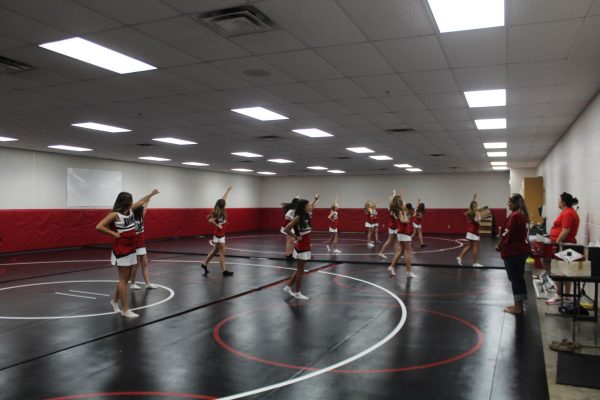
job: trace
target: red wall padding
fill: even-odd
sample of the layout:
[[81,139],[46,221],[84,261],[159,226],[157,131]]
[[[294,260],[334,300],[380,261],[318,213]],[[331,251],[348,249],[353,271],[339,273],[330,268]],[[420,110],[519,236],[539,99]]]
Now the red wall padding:
[[[465,209],[428,209],[422,223],[424,233],[431,234],[462,234],[466,232],[467,225],[467,221],[464,214]],[[350,209],[339,209],[339,228],[340,232],[367,232],[364,226],[366,219],[363,209],[354,208]],[[274,229],[278,229],[283,223],[283,211],[279,208],[264,208],[262,211],[262,223],[261,227],[263,230]],[[314,230],[323,231],[328,229],[328,222],[327,217],[330,209],[315,209],[313,213],[312,224]],[[379,217],[379,228],[380,232],[387,232],[387,228],[389,223],[389,212],[385,209],[378,209]],[[505,209],[491,209],[495,217],[497,226],[503,225],[507,214]]]
[[[106,243],[112,239],[96,231],[95,226],[109,211],[101,209],[43,209],[41,210],[0,210],[0,253],[68,247]],[[150,239],[211,234],[212,230],[206,219],[210,209],[167,209],[149,208],[146,218],[146,237]],[[227,210],[228,219],[227,232],[279,229],[283,221],[283,214],[280,208],[232,208]],[[463,234],[466,230],[466,220],[462,209],[428,209],[423,224],[424,234]],[[365,219],[363,209],[340,209],[340,219],[339,226],[341,232],[363,232]],[[330,209],[316,209],[313,214],[313,229],[324,232],[328,227],[327,216]],[[380,231],[386,232],[389,219],[386,209],[379,209]],[[492,209],[498,225],[503,224],[505,219],[505,209]]]

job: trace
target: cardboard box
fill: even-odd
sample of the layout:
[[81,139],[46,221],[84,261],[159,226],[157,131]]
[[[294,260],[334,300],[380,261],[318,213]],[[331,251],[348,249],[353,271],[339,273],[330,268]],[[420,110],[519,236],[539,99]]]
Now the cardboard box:
[[575,261],[569,262],[561,260],[551,259],[551,272],[554,274],[558,274],[568,276],[591,276],[591,261]]
[[484,207],[479,210],[481,215],[481,218],[484,219],[491,218],[492,214],[491,210],[486,206],[487,207]]

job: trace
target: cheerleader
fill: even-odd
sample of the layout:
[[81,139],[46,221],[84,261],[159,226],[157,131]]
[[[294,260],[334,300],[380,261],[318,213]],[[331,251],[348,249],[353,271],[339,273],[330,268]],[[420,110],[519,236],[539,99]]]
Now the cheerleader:
[[334,202],[331,207],[330,212],[328,216],[329,224],[329,232],[331,233],[331,237],[327,245],[327,251],[331,251],[332,248],[334,254],[341,254],[342,252],[337,248],[338,236],[338,223],[339,215],[338,208],[339,210],[338,203],[338,195],[336,194]]
[[373,201],[369,200],[364,204],[364,210],[366,217],[365,227],[368,229],[367,234],[367,247],[371,248],[375,247],[374,238],[374,232],[377,226],[377,222],[375,204]]
[[225,262],[225,231],[224,226],[227,222],[227,217],[225,209],[227,196],[233,187],[229,186],[221,199],[217,200],[211,213],[208,217],[208,223],[214,226],[213,239],[215,246],[209,253],[204,261],[201,265],[204,271],[204,276],[207,276],[209,272],[207,265],[214,256],[219,253],[220,268],[221,268],[223,277],[229,277],[234,275],[234,273],[226,269]]
[[294,216],[294,211],[299,198],[299,196],[294,197],[290,203],[282,203],[282,205],[284,216],[284,220],[282,225],[280,231],[286,237],[285,251],[284,255],[285,255],[287,261],[294,261],[292,254],[294,246],[294,241],[292,237],[288,236],[285,232],[285,227],[293,220]]
[[401,196],[394,196],[393,202],[393,209],[398,212],[399,219],[397,235],[399,246],[397,246],[395,254],[390,265],[387,269],[392,277],[396,275],[395,271],[397,263],[403,254],[405,255],[405,262],[407,270],[406,278],[409,279],[418,277],[412,271],[412,256],[411,237],[413,230],[411,220],[413,212],[412,206],[408,203],[405,207]]
[[425,209],[425,205],[418,198],[417,207],[413,219],[412,223],[414,230],[412,236],[418,235],[419,242],[421,248],[426,247],[424,243],[422,228],[422,221],[424,217]]
[[480,238],[479,233],[479,225],[481,218],[481,216],[476,199],[478,195],[475,193],[467,211],[464,213],[468,221],[468,226],[466,235],[467,243],[465,247],[461,252],[457,258],[457,262],[459,266],[462,266],[463,257],[472,247],[473,267],[483,267],[483,265],[478,262],[478,251]]
[[145,283],[144,287],[148,289],[155,289],[158,287],[151,283],[149,278],[148,267],[147,250],[145,245],[144,224],[144,220],[150,199],[141,206],[133,211],[136,227],[136,246],[137,264],[132,269],[130,279],[130,289],[137,290],[142,289],[136,282],[137,272],[141,264],[142,269],[142,273]]
[[[296,205],[294,219],[284,228],[287,235],[293,237],[295,241],[293,256],[297,261],[297,266],[296,270],[292,275],[288,283],[283,290],[292,297],[302,300],[308,300],[309,298],[301,293],[302,280],[304,273],[304,268],[306,261],[311,259],[311,215],[312,211],[319,199],[318,193],[310,204],[306,199],[299,199]],[[295,290],[291,289],[295,287]]]
[[394,243],[394,248],[398,247],[397,246],[397,238],[398,218],[399,210],[395,209],[393,201],[396,195],[396,191],[394,189],[392,196],[390,197],[389,210],[390,220],[390,224],[388,228],[388,237],[386,241],[383,245],[378,255],[380,258],[388,259],[384,252],[388,246]]
[[[119,193],[113,207],[112,211],[97,224],[96,229],[100,232],[114,238],[112,245],[111,264],[118,267],[119,281],[113,298],[110,302],[115,312],[120,312],[123,317],[130,318],[137,318],[139,315],[129,310],[127,284],[129,280],[132,266],[136,265],[137,261],[136,250],[136,227],[133,212],[147,202],[149,199],[160,192],[156,189],[134,204],[131,194],[126,192]],[[121,308],[119,308],[119,299],[121,302]]]

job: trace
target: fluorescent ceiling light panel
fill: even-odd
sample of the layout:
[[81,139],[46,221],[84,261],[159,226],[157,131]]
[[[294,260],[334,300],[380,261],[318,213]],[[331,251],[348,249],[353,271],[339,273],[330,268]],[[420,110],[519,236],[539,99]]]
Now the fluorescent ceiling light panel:
[[493,161],[489,163],[493,166],[507,166],[507,162],[505,161]]
[[254,153],[248,152],[234,152],[230,154],[234,155],[249,158],[256,158],[263,157],[262,155]]
[[308,166],[307,169],[316,170],[328,170],[328,168],[327,167],[319,166]]
[[293,163],[293,161],[285,159],[268,159],[267,161],[275,163],[285,164],[288,163]]
[[406,170],[410,172],[422,172],[422,169],[418,168],[407,168]]
[[442,33],[503,26],[504,26],[504,0],[428,0],[428,2],[440,32]]
[[327,132],[314,128],[311,128],[307,129],[296,129],[292,130],[293,132],[306,136],[313,138],[322,137],[329,137],[333,136],[333,135]]
[[208,166],[210,165],[206,163],[194,162],[184,162],[181,164],[185,165],[196,166]]
[[289,119],[289,118],[269,110],[262,107],[253,107],[249,108],[232,109],[231,111],[241,114],[263,121],[280,120]]
[[190,141],[169,137],[164,137],[166,138],[155,138],[151,140],[167,143],[178,145],[194,145],[198,143]]
[[274,172],[262,171],[257,172],[258,174],[265,175],[276,175],[276,173]]
[[121,74],[157,69],[155,67],[97,44],[78,37],[41,44],[38,46],[97,66]]
[[80,152],[92,151],[92,149],[79,147],[64,145],[52,145],[47,147],[61,150],[73,151]]
[[487,142],[489,143],[484,143],[484,148],[487,149],[503,149],[507,148],[507,143],[505,142]]
[[328,173],[339,174],[344,174],[345,172],[346,171],[340,170],[332,169],[327,171]]
[[508,167],[506,166],[493,166],[492,169],[495,170],[508,170]]
[[477,127],[477,129],[481,130],[500,129],[506,129],[506,118],[499,118],[497,119],[477,119],[474,121]]
[[7,142],[12,141],[16,141],[19,139],[13,138],[0,136],[0,142]]
[[232,171],[241,172],[253,172],[253,170],[252,169],[238,168],[235,168],[231,169]]
[[497,90],[490,90],[472,91],[464,92],[467,102],[470,108],[488,107],[499,106],[506,106],[506,89],[499,89]]
[[376,155],[374,156],[369,156],[370,158],[381,161],[386,160],[392,160],[394,159],[386,155]]
[[346,149],[355,153],[374,153],[374,151],[368,148],[364,147],[349,147],[351,148],[346,148]]
[[95,130],[113,133],[131,132],[131,130],[123,128],[92,122],[86,122],[82,123],[77,123],[71,124],[72,126]]
[[395,167],[400,168],[412,168],[412,165],[408,164],[394,164]]
[[507,152],[487,152],[487,156],[490,157],[505,157],[507,156]]
[[171,159],[158,157],[150,156],[146,156],[142,157],[138,157],[138,159],[151,161],[155,161],[162,162],[171,161]]

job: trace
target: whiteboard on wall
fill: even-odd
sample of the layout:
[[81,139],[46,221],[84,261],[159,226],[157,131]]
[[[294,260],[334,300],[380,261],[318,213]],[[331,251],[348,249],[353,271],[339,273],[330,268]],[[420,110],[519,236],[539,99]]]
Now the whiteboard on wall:
[[112,207],[117,196],[122,190],[122,173],[119,171],[109,171],[85,169],[73,168],[68,168],[67,173],[67,207]]

